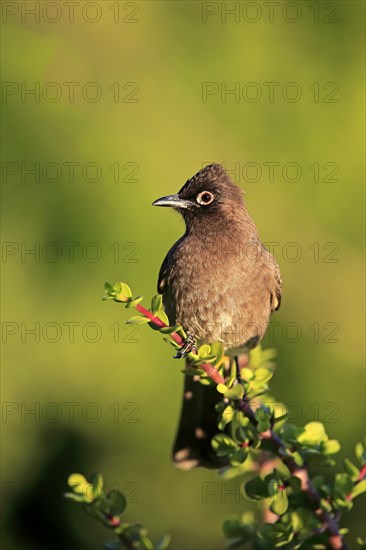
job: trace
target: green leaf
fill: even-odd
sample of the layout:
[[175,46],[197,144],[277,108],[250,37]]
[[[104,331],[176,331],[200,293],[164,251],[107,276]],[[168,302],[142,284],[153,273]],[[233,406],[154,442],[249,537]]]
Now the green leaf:
[[107,495],[107,502],[110,514],[114,516],[119,516],[125,511],[127,504],[125,496],[117,490],[111,490]]
[[270,422],[268,421],[262,421],[257,424],[257,429],[260,434],[262,434],[266,432],[270,429]]
[[154,315],[155,314],[161,309],[162,309],[162,294],[157,294],[152,298],[151,303],[151,311]]
[[114,532],[117,536],[126,532],[130,532],[133,527],[131,524],[127,523],[123,523],[114,529]]
[[269,349],[263,350],[261,346],[257,346],[257,347],[252,349],[250,352],[250,364],[254,366],[256,368],[273,359],[277,356],[277,351],[274,349]]
[[235,434],[237,441],[244,443],[244,442],[249,443],[247,432],[243,427],[239,425],[236,429]]
[[207,344],[203,344],[205,345],[200,346],[198,350],[198,355],[201,359],[206,357],[207,356],[211,355],[211,346]]
[[159,330],[162,334],[171,334],[175,332],[177,332],[178,327],[180,327],[177,325],[173,325],[175,326],[160,327]]
[[265,480],[267,484],[269,497],[272,498],[276,496],[278,494],[280,481],[278,477],[277,470],[274,470],[273,473],[268,476],[266,476]]
[[298,466],[302,467],[304,463],[304,461],[301,455],[298,451],[289,451],[289,453],[293,458],[295,462]]
[[154,546],[152,542],[148,537],[144,536],[145,537],[141,537],[141,541],[145,550],[154,550]]
[[229,518],[224,521],[222,527],[224,534],[226,538],[233,538],[238,537],[241,535],[242,529],[242,524],[239,518],[233,517],[234,518]]
[[249,480],[245,485],[245,491],[247,495],[251,498],[255,500],[262,500],[268,497],[268,487],[264,480],[258,476],[257,476]]
[[336,492],[340,494],[341,496],[346,497],[352,490],[354,485],[352,480],[347,473],[338,473],[335,477],[335,488]]
[[182,368],[181,372],[188,375],[192,376],[196,376],[202,372],[203,371],[198,369],[200,368],[196,367],[188,367],[183,369]]
[[338,453],[341,448],[341,446],[338,440],[332,439],[331,440],[325,441],[322,445],[322,450],[325,454],[330,455]]
[[277,422],[280,418],[282,420],[288,414],[288,410],[285,404],[280,402],[269,402],[267,403],[272,413],[272,414]]
[[352,499],[360,495],[365,492],[366,492],[366,479],[364,479],[355,485],[354,486],[351,492],[351,495]]
[[270,505],[270,508],[272,512],[280,516],[284,514],[287,511],[289,502],[288,501],[287,494],[285,490],[282,490],[278,492],[278,493],[273,499]]
[[129,298],[132,298],[132,292],[130,288],[127,284],[123,283],[121,283],[121,289],[120,293],[125,296]]
[[216,342],[211,344],[211,351],[212,355],[216,357],[214,364],[217,366],[221,364],[224,354],[224,350],[223,346],[220,342]]
[[155,316],[159,318],[162,321],[168,326],[169,326],[169,320],[166,314],[163,310],[159,310],[156,314]]
[[364,447],[362,443],[360,442],[356,444],[355,449],[355,454],[361,465],[362,466],[364,466],[366,463],[366,455]]
[[64,493],[63,497],[64,496],[67,499],[74,502],[84,502],[84,498],[82,495],[78,495],[74,493],[71,493],[67,492],[69,493]]
[[280,432],[284,440],[289,442],[290,443],[296,443],[296,442],[298,438],[304,431],[304,429],[288,423],[285,423],[281,429]]
[[94,488],[94,493],[96,498],[97,498],[101,497],[103,490],[103,485],[104,481],[102,475],[98,473],[91,475],[91,482]]
[[201,378],[200,378],[198,382],[202,385],[206,385],[206,386],[210,385],[211,386],[213,384],[210,379],[206,378],[202,378],[202,376],[204,376],[205,375],[201,375]]
[[271,414],[263,404],[259,404],[261,405],[256,409],[255,414],[256,420],[259,421],[266,421],[270,420],[271,416]]
[[256,381],[261,381],[259,382],[264,383],[270,380],[273,376],[273,372],[270,370],[266,368],[261,367],[255,370],[255,377]]
[[249,420],[241,411],[236,411],[235,418],[236,423],[237,423],[240,427],[245,428],[247,427],[250,421]]
[[219,393],[224,394],[225,394],[227,390],[228,392],[228,389],[226,385],[221,383],[217,384],[216,388]]
[[304,445],[317,445],[328,440],[328,437],[325,431],[325,429],[322,423],[314,421],[315,422],[310,422],[304,426],[305,431],[297,437],[298,442]]
[[226,399],[235,400],[239,400],[243,397],[244,393],[244,389],[242,385],[240,384],[236,384],[236,385],[227,390],[224,395]]
[[286,489],[287,497],[294,498],[298,497],[301,493],[301,481],[298,477],[292,476],[286,480],[287,489],[286,487]]
[[138,296],[133,300],[129,301],[126,305],[127,308],[132,308],[134,307],[138,304],[143,300],[143,296]]
[[171,542],[171,538],[169,535],[165,535],[160,539],[158,540],[154,547],[155,549],[156,550],[167,550]]
[[350,477],[353,481],[357,481],[359,476],[359,470],[349,459],[345,458],[343,462],[344,468],[346,472]]
[[332,510],[332,505],[325,499],[321,499],[320,505],[321,509],[325,510],[327,512],[331,512]]
[[279,416],[274,418],[274,424],[276,424],[284,420],[286,420],[286,419],[288,415],[287,411],[286,413],[283,414]]
[[150,322],[148,318],[143,316],[137,315],[132,317],[126,321],[126,324],[132,324],[141,325],[146,324]]
[[107,282],[104,283],[104,288],[105,292],[110,293],[111,293],[115,292],[114,287],[111,283]]
[[[292,540],[294,535],[293,530],[291,526],[287,526],[281,523],[277,522],[273,524],[265,523],[259,526],[258,531],[260,536],[265,542],[264,548],[268,548],[281,547],[288,548],[288,543]],[[299,548],[297,545],[295,548]]]
[[234,466],[239,466],[245,462],[247,458],[249,453],[248,448],[244,447],[240,447],[239,449],[234,452],[230,460],[230,463]]
[[101,496],[97,486],[90,483],[87,480],[83,475],[79,474],[71,474],[68,479],[68,484],[76,495],[80,496],[82,500],[75,499],[81,502],[89,503],[96,499],[97,496]]
[[201,358],[197,357],[199,358],[194,362],[202,364],[208,363],[212,363],[211,364],[215,362],[216,360],[216,356],[211,355],[207,355],[207,356]]
[[228,389],[232,387],[234,383],[237,380],[236,375],[234,376],[230,376],[230,377],[225,379],[225,385],[226,385]]
[[318,475],[312,479],[312,480],[315,487],[319,490],[325,482],[325,480],[324,476]]
[[83,475],[78,473],[73,473],[75,474],[71,474],[68,478],[67,483],[70,487],[77,487],[80,485],[84,485],[88,483],[87,479]]
[[242,376],[243,380],[248,381],[252,380],[254,378],[254,374],[252,370],[248,368],[245,367],[241,369],[241,378]]
[[113,289],[114,287],[115,297],[117,301],[123,301],[121,302],[129,301],[130,298],[132,298],[132,292],[130,288],[127,284],[120,282],[114,284]]
[[175,349],[180,349],[181,346],[174,341],[174,340],[167,338],[163,338],[163,341],[167,343],[168,344],[172,345]]
[[218,434],[213,437],[211,444],[218,457],[222,457],[226,456],[236,450],[237,446],[234,440],[225,434]]
[[234,408],[230,405],[229,405],[223,410],[222,415],[219,423],[218,426],[220,430],[224,430],[224,429],[228,423],[229,424],[233,420],[235,413],[235,412]]

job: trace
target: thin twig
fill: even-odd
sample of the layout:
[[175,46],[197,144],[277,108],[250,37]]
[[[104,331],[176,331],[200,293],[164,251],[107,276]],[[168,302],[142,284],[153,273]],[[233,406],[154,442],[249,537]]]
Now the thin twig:
[[[204,370],[209,378],[216,384],[224,384],[225,382],[224,378],[220,374],[211,364],[205,363],[198,366]],[[146,317],[156,326],[160,328],[168,327],[168,325],[148,310],[139,304],[135,305],[136,310]],[[185,344],[184,339],[176,332],[169,334],[173,340],[181,347]]]
[[[299,478],[301,485],[301,489],[307,499],[313,507],[315,515],[321,520],[329,536],[329,542],[331,550],[347,550],[348,547],[339,532],[338,520],[328,512],[321,508],[321,497],[311,481],[307,468],[304,466],[299,466],[291,456],[282,456],[282,460],[293,476]],[[272,429],[270,429],[261,434],[261,438],[271,442],[278,453],[282,449],[286,449],[285,444],[278,435],[274,433]],[[258,424],[255,414],[249,403],[242,399],[238,403],[239,408],[248,419],[254,424]]]

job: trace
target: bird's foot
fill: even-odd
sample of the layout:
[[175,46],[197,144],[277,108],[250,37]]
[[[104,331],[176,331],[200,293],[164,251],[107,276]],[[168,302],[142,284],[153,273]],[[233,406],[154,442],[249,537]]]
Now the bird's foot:
[[185,357],[191,352],[197,353],[194,334],[189,331],[186,331],[186,335],[187,335],[183,345],[177,352],[174,358],[183,358]]

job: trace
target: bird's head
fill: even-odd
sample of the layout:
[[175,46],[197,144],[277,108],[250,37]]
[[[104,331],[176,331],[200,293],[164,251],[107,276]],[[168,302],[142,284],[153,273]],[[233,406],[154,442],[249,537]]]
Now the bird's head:
[[153,205],[158,206],[165,206],[173,208],[181,213],[188,227],[198,224],[202,226],[208,219],[216,221],[228,221],[238,214],[238,210],[244,207],[242,191],[229,177],[225,170],[218,164],[212,164],[205,167],[185,183],[178,193],[160,198],[154,201]]

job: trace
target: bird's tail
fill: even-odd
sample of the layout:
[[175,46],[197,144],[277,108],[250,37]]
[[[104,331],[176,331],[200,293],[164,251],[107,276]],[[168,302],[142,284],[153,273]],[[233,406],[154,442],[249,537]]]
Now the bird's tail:
[[[203,385],[192,376],[185,375],[183,400],[181,414],[176,437],[173,449],[173,460],[176,466],[185,470],[189,470],[199,466],[213,469],[222,467],[228,464],[228,457],[218,457],[212,447],[211,442],[212,438],[220,431],[217,425],[218,414],[214,406],[222,399],[222,395],[217,391],[215,387]],[[190,366],[187,358],[187,367]]]

